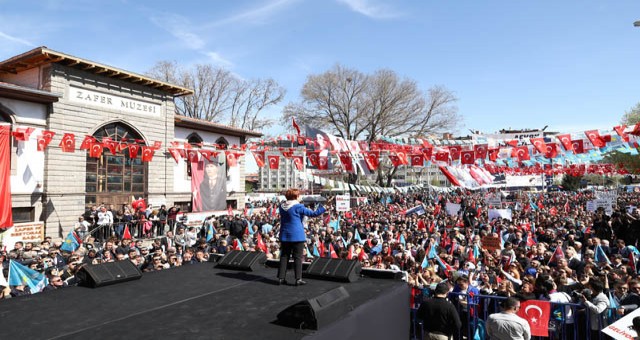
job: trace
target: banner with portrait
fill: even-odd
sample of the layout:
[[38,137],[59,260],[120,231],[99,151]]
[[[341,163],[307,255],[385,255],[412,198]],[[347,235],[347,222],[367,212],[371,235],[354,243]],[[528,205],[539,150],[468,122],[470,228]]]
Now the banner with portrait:
[[218,158],[214,157],[210,161],[203,157],[196,162],[191,162],[191,178],[192,202],[193,212],[210,211],[218,211],[227,209],[226,198],[227,194],[226,190],[227,186],[226,179],[226,165],[224,162],[220,163]]

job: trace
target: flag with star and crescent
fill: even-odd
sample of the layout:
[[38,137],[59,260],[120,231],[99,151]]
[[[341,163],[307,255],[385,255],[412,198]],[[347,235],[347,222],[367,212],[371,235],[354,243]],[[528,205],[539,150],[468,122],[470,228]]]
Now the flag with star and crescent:
[[522,301],[519,310],[517,314],[528,322],[530,326],[532,336],[537,336],[548,337],[549,335],[548,327],[551,307],[550,306],[550,301],[532,300]]

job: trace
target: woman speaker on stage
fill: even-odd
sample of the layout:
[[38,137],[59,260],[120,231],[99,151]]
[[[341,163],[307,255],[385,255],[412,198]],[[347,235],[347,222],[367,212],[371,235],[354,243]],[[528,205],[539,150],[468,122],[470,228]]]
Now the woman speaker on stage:
[[307,208],[298,201],[299,193],[299,189],[288,189],[284,195],[288,200],[280,205],[279,210],[281,220],[280,233],[281,249],[279,270],[278,272],[279,284],[285,284],[286,271],[289,260],[293,255],[294,261],[295,286],[307,284],[302,279],[302,268],[303,252],[306,239],[305,231],[303,225],[303,220],[304,216],[314,217],[322,215],[327,210],[321,205],[314,211]]

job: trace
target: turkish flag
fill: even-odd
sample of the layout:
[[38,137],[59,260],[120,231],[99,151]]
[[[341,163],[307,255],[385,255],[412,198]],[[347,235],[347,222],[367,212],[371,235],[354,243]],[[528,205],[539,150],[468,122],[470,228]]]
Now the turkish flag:
[[286,150],[282,149],[280,150],[282,154],[285,158],[291,158],[293,157],[294,149],[290,149],[292,148]]
[[566,151],[570,151],[573,150],[572,144],[572,140],[570,134],[559,134],[561,135],[557,135],[556,137],[560,142],[563,146]]
[[527,146],[520,146],[512,149],[512,157],[517,157],[519,161],[527,160],[531,160],[530,159],[529,151]]
[[455,186],[460,186],[460,183],[447,168],[443,166],[439,166],[439,168],[445,177]]
[[142,146],[142,161],[144,162],[148,162],[152,161],[156,148],[152,146],[150,147],[146,146]]
[[328,156],[319,156],[318,159],[318,167],[316,167],[320,170],[327,170],[329,167],[329,161]]
[[114,141],[109,138],[103,138],[103,139],[102,143],[104,148],[107,148],[114,156],[117,152],[117,149],[116,151],[117,145],[118,143]]
[[51,131],[45,130],[43,130],[41,136],[40,134],[37,138],[37,150],[40,151],[44,151],[52,139],[55,134],[56,133]]
[[574,152],[576,154],[580,154],[584,153],[584,141],[580,139],[581,140],[574,140],[570,143],[572,143],[572,147],[571,148]]
[[303,157],[301,156],[292,156],[291,158],[294,165],[296,169],[300,171],[304,169],[304,164]]
[[87,135],[86,135],[81,144],[79,148],[81,150],[90,150],[92,145],[96,142],[95,138],[93,136]]
[[75,135],[71,133],[65,133],[59,145],[63,152],[74,152],[75,150]]
[[519,312],[517,314],[529,323],[531,330],[531,335],[534,336],[549,337],[548,326],[551,310],[549,301],[533,300],[521,301]]
[[341,162],[343,166],[345,171],[352,173],[354,172],[353,164],[352,159],[349,153],[347,152],[340,152],[338,155]]
[[544,138],[531,138],[530,140],[538,152],[543,153],[543,154],[546,153],[546,143],[544,142]]
[[557,144],[555,143],[549,143],[547,144],[546,145],[546,149],[544,153],[546,158],[554,158],[556,157],[558,153],[557,150]]
[[225,151],[225,152],[227,163],[229,167],[233,167],[237,166],[237,162],[239,154],[236,153],[231,151]]
[[390,153],[388,156],[394,167],[397,167],[403,164],[402,162],[396,153]]
[[476,144],[478,145],[474,145],[475,158],[478,159],[484,159],[487,157],[488,145],[486,144]]
[[616,132],[623,140],[624,142],[628,142],[629,140],[629,136],[623,131],[626,129],[626,125],[623,125],[619,126],[614,126],[613,128]]
[[376,171],[379,165],[379,151],[367,151],[363,153],[363,154],[365,162],[370,171]]
[[279,162],[280,156],[276,155],[268,155],[267,157],[269,165],[269,168],[272,170],[277,170],[279,167]]
[[411,161],[411,165],[420,167],[424,165],[424,155],[420,153],[421,154],[414,154],[410,155]]
[[433,148],[431,147],[424,147],[426,148],[422,148],[422,150],[421,150],[425,160],[428,162],[431,161],[433,153]]
[[[202,157],[206,158],[209,162],[213,162],[212,158],[218,156],[219,152],[218,152],[211,150],[200,150],[200,153]],[[263,164],[264,166],[264,161]]]
[[320,151],[307,151],[307,157],[309,160],[309,161],[313,167],[319,168],[319,155]]
[[174,148],[168,148],[168,150],[171,155],[177,164],[179,161],[179,160],[182,156],[179,150],[180,149]]
[[6,229],[13,226],[11,187],[11,158],[12,154],[11,145],[11,126],[8,124],[0,124],[0,229]]
[[299,125],[297,123],[294,117],[292,117],[292,125],[296,131],[297,133],[297,135],[300,135],[301,134]]
[[154,142],[153,146],[152,146],[154,150],[159,150],[161,148],[162,144],[162,142],[160,141],[154,141]]
[[449,146],[449,150],[450,154],[452,160],[458,160],[460,157],[462,147],[460,146]]
[[18,141],[27,141],[30,137],[30,136],[35,129],[36,128],[30,127],[26,128],[16,128],[16,130],[12,132],[13,137]]
[[90,150],[89,148],[89,156],[93,158],[100,158],[103,152],[103,144],[99,143],[94,143],[91,146]]
[[599,133],[598,130],[588,130],[584,132],[586,133],[585,134],[589,140],[590,140],[594,147],[599,148],[604,147],[606,144],[605,140],[602,137]]
[[461,164],[469,165],[474,164],[475,160],[475,151],[473,150],[463,150],[465,151],[461,151]]
[[191,149],[187,150],[187,159],[192,163],[197,163],[199,160],[199,153],[197,149]]
[[253,151],[252,153],[256,162],[257,166],[261,168],[264,167],[265,163],[265,155],[264,151]]
[[634,127],[630,133],[629,131],[629,134],[638,136],[639,134],[640,136],[640,123],[638,123],[634,125]]
[[438,161],[443,162],[447,162],[448,164],[449,158],[449,153],[446,151],[440,151],[435,153],[435,160]]
[[399,151],[395,153],[402,165],[408,165],[409,163],[409,161],[408,156],[406,151]]
[[128,145],[128,149],[129,157],[132,159],[136,159],[138,155],[138,153],[140,149],[140,145],[136,144],[130,144]]
[[499,146],[498,148],[489,148],[488,150],[488,154],[490,161],[494,162],[497,160],[500,150]]

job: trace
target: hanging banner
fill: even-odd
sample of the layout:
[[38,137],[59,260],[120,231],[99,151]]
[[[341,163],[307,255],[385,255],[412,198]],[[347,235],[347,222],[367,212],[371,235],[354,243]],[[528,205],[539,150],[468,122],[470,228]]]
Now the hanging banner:
[[12,214],[12,206],[10,180],[11,172],[11,149],[10,130],[11,126],[8,124],[1,124],[0,127],[0,229],[5,229],[10,227],[13,225]]
[[191,179],[192,201],[193,212],[225,210],[227,208],[226,197],[226,189],[227,185],[226,180],[226,168],[224,164],[220,165],[216,158],[213,163],[203,157],[197,162],[191,162]]
[[35,222],[33,223],[21,223],[14,226],[8,229],[2,234],[1,241],[3,247],[6,247],[6,249],[13,249],[16,242],[20,241],[25,242],[32,242],[36,245],[44,239],[44,222]]

